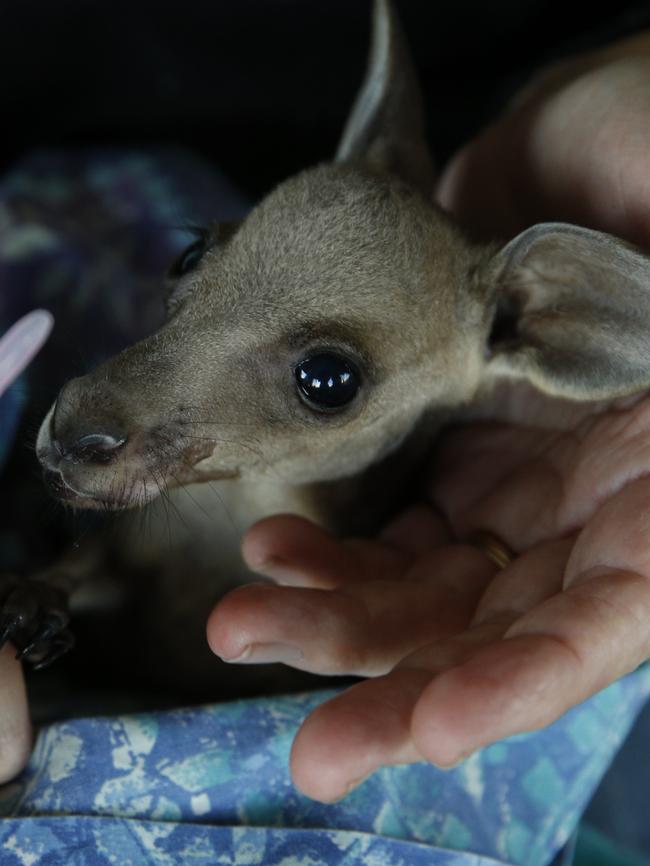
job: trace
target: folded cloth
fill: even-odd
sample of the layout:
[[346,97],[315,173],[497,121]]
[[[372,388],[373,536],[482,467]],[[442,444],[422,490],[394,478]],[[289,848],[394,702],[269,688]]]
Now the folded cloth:
[[[70,720],[41,730],[30,763],[20,778],[0,790],[0,860],[4,866],[47,866],[51,863],[120,864],[195,862],[188,855],[205,857],[205,863],[298,864],[452,864],[456,866],[503,861],[521,866],[547,866],[574,832],[586,805],[650,691],[650,667],[645,666],[578,706],[543,731],[517,736],[481,750],[452,771],[443,771],[426,764],[381,769],[340,802],[324,805],[305,798],[293,787],[287,770],[290,744],[303,717],[332,693],[326,692],[251,700],[197,708],[119,717]],[[72,859],[80,845],[84,857]]]
[[[24,819],[15,833],[11,828],[5,834],[0,824],[0,846],[6,840],[2,862],[8,866],[29,864],[89,866],[115,864],[122,866],[211,866],[215,864],[246,866],[265,864],[276,866],[315,866],[333,863],[349,866],[501,866],[500,861],[454,852],[353,831],[297,830],[271,828],[223,827],[187,824],[138,822],[127,819],[107,819],[87,817],[76,817],[67,819]],[[42,859],[33,857],[34,851],[45,848],[49,851]]]

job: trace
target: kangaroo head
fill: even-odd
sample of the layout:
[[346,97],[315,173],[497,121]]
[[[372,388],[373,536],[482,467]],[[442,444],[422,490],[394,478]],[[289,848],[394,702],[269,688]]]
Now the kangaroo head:
[[615,239],[577,227],[554,225],[535,226],[503,248],[471,245],[452,221],[431,200],[432,173],[413,70],[391,8],[386,0],[376,0],[371,58],[367,76],[347,124],[335,162],[306,171],[281,184],[237,226],[210,226],[178,259],[169,276],[167,321],[158,332],[64,387],[41,427],[36,448],[50,484],[60,497],[82,507],[128,507],[156,497],[162,485],[268,473],[294,485],[357,475],[396,448],[430,409],[451,409],[471,400],[486,378],[502,375],[527,378],[544,391],[582,399],[628,393],[650,382],[639,310],[650,311],[643,286],[648,270],[647,258]]

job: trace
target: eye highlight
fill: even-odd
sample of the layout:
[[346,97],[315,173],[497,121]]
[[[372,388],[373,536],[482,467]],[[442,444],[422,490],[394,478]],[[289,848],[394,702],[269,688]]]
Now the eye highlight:
[[299,394],[305,403],[312,408],[323,411],[331,411],[343,408],[355,398],[360,388],[361,378],[358,370],[354,364],[341,355],[331,352],[320,352],[304,359],[294,367],[294,374]]

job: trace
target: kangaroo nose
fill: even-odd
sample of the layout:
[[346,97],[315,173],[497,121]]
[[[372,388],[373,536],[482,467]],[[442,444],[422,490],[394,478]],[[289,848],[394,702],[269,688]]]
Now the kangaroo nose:
[[74,442],[63,446],[55,441],[55,447],[59,452],[63,460],[75,463],[87,463],[106,464],[113,460],[126,441],[126,437],[118,438],[106,433],[94,433],[82,436]]

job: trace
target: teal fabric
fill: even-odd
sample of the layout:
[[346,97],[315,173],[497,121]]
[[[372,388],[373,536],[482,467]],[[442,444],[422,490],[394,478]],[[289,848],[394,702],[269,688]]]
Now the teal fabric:
[[650,866],[650,861],[634,853],[615,844],[596,830],[588,825],[581,825],[577,836],[574,860],[574,866]]

